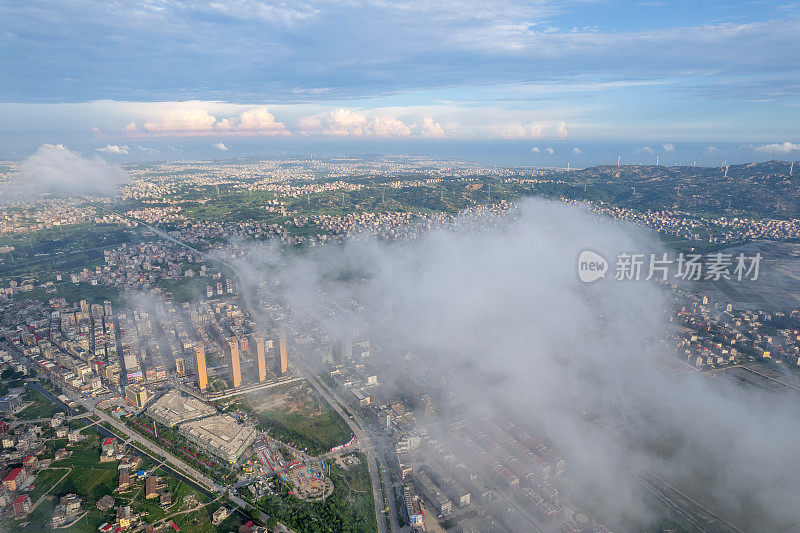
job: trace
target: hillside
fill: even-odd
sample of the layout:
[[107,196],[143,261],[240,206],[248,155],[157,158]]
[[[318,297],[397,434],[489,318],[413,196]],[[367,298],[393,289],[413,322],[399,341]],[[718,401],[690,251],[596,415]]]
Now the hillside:
[[744,215],[775,218],[800,218],[800,163],[796,163],[790,176],[791,163],[782,161],[729,165],[726,176],[725,167],[602,166],[597,166],[571,172],[566,179],[571,185],[567,195],[572,197],[606,201],[625,207],[656,210],[678,208],[682,210],[718,215]]

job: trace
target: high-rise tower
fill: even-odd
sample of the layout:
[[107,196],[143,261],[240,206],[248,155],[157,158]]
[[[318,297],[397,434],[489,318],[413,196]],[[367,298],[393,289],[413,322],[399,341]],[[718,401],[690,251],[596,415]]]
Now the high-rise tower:
[[287,341],[285,329],[281,328],[278,335],[278,348],[276,370],[281,374],[285,374],[288,370]]
[[230,363],[230,375],[233,389],[241,386],[241,375],[239,351],[239,341],[235,338],[229,339]]
[[264,338],[259,336],[254,339],[256,346],[256,355],[258,374],[258,381],[262,382],[266,380],[266,355]]
[[198,388],[202,391],[206,389],[208,384],[207,375],[206,362],[204,348],[203,344],[197,344],[194,349],[195,353],[195,368]]

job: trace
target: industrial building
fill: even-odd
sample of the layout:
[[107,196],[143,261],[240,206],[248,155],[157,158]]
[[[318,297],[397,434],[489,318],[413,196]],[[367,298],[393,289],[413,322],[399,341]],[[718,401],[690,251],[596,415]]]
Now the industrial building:
[[148,414],[158,422],[165,426],[172,428],[181,423],[199,419],[216,413],[216,409],[191,396],[184,396],[177,390],[173,389],[162,396],[147,409]]
[[229,463],[235,463],[255,438],[256,430],[251,426],[239,425],[234,418],[228,415],[215,414],[209,417],[180,424],[178,431],[188,439],[206,452]]

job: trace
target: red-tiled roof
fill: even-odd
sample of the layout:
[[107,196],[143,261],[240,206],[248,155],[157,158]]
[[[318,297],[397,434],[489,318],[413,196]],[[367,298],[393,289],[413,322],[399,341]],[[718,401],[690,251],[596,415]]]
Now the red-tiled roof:
[[19,474],[23,471],[23,467],[17,467],[10,472],[3,481],[6,481],[15,480]]

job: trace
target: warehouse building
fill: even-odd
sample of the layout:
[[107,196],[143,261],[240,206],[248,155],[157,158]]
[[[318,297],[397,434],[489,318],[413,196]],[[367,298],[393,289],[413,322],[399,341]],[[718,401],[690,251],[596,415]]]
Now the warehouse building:
[[253,441],[256,435],[256,430],[251,426],[241,425],[237,423],[235,419],[228,415],[216,414],[203,419],[186,422],[180,425],[178,431],[205,452],[229,463],[235,463]]
[[216,409],[191,396],[184,396],[177,390],[173,390],[163,395],[148,408],[148,414],[161,424],[171,428],[181,423],[199,419],[216,413]]

